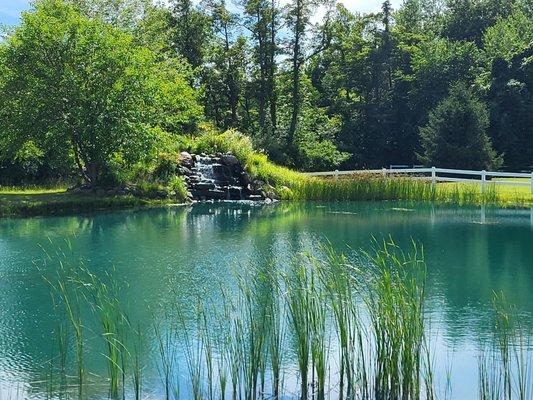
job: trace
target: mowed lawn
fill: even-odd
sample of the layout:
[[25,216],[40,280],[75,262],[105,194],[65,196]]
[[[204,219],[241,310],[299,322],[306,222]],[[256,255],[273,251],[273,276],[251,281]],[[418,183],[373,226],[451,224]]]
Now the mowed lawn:
[[[487,183],[488,191],[495,191],[501,203],[509,205],[528,206],[533,206],[533,195],[531,192],[531,180],[527,178],[495,178]],[[481,191],[481,184],[468,182],[464,183],[446,182],[442,182],[437,184],[440,190],[453,191],[458,189],[461,190],[477,190]],[[507,184],[501,184],[496,182],[506,182],[510,183],[514,182],[524,184],[518,186]]]

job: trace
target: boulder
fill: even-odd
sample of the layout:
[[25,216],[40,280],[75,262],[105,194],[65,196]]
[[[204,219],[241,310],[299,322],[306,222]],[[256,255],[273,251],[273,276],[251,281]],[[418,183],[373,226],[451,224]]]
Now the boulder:
[[193,174],[193,171],[192,173],[191,169],[184,165],[181,165],[178,170],[181,175],[188,176]]
[[208,190],[206,193],[206,197],[209,199],[213,199],[222,200],[227,198],[228,196],[227,192],[225,191],[213,189],[214,190]]
[[252,180],[251,178],[247,172],[243,172],[241,175],[241,181],[244,187],[248,186],[251,182],[252,184]]
[[225,154],[220,157],[221,163],[231,166],[238,165],[239,163],[239,161],[234,155],[230,154]]
[[193,185],[195,190],[206,190],[215,189],[215,184],[211,182],[200,182]]
[[180,153],[180,159],[179,157],[180,162],[180,165],[187,167],[189,167],[189,168],[193,166],[194,162],[193,158],[191,154],[185,151],[184,151]]

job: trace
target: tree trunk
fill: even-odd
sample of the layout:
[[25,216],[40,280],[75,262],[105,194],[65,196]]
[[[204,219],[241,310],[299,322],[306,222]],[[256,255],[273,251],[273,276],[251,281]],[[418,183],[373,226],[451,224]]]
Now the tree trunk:
[[268,76],[269,80],[268,85],[268,94],[270,110],[270,116],[273,136],[275,134],[277,127],[277,103],[275,82],[276,64],[275,55],[276,57],[276,5],[275,0],[271,0],[270,32],[269,64]]
[[75,131],[76,130],[72,130],[70,134],[70,139],[74,155],[75,162],[79,172],[83,180],[88,183],[93,183],[91,178],[85,169],[83,160],[80,155],[81,151],[81,147]]
[[266,55],[265,47],[266,43],[265,42],[266,37],[263,27],[264,23],[264,19],[260,12],[259,8],[257,11],[257,23],[258,53],[258,60],[260,72],[259,85],[258,101],[259,109],[259,123],[261,131],[264,133],[266,122],[266,76],[265,53]]
[[296,16],[294,32],[294,44],[292,62],[292,87],[291,92],[292,96],[291,113],[291,117],[288,135],[288,144],[289,154],[295,158],[297,154],[295,140],[295,136],[300,109],[300,61],[302,25],[302,6],[303,8],[302,0],[296,0]]
[[[227,86],[228,90],[227,95],[231,113],[230,120],[230,127],[236,127],[238,122],[238,104],[239,96],[238,89],[234,75],[236,71],[232,61],[232,58],[228,56],[227,73]],[[230,48],[229,35],[227,23],[225,23],[224,28],[225,50],[227,55],[229,55]]]

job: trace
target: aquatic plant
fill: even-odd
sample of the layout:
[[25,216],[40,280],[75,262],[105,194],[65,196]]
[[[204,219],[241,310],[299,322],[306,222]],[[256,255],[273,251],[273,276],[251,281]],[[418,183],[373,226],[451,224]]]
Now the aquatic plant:
[[507,301],[503,292],[493,293],[492,307],[494,322],[494,336],[491,345],[487,348],[483,349],[478,366],[479,384],[479,400],[490,400],[497,399],[510,400],[515,399],[522,400],[529,399],[533,395],[531,381],[533,377],[530,367],[531,361],[526,352],[529,346],[524,337],[523,330],[515,309]]
[[[221,283],[208,298],[199,298],[185,309],[176,304],[161,315],[154,311],[153,332],[131,323],[118,299],[115,284],[102,282],[83,267],[74,270],[63,267],[57,279],[48,279],[56,306],[72,331],[77,351],[77,380],[78,398],[85,398],[86,372],[83,358],[86,351],[84,333],[90,325],[81,309],[92,309],[99,323],[99,337],[103,339],[110,397],[126,396],[126,381],[130,374],[134,398],[142,398],[143,387],[141,355],[145,339],[152,333],[158,354],[157,365],[165,400],[181,398],[251,400],[289,396],[320,400],[327,398],[363,400],[372,399],[415,400],[436,398],[432,356],[425,309],[426,268],[422,248],[414,243],[405,252],[392,239],[374,241],[372,250],[348,255],[336,253],[327,244],[318,251],[303,253],[283,266],[267,262],[263,268],[241,267],[231,285]],[[529,358],[517,316],[500,293],[494,296],[494,336],[490,350],[481,354],[478,371],[480,400],[507,399],[528,399],[531,395]],[[66,325],[60,325],[58,348],[67,349]],[[183,360],[186,366],[187,389],[180,387],[179,366]],[[50,365],[47,391],[54,397],[54,373]],[[288,375],[297,375],[297,381],[286,391],[284,379]],[[65,369],[66,357],[59,358],[60,371]],[[446,391],[451,394],[451,384],[448,380]]]

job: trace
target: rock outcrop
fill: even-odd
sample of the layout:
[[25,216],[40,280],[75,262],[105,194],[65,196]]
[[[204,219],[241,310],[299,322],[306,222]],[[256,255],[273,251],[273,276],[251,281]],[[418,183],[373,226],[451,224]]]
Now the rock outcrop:
[[[179,159],[178,172],[183,177],[187,186],[189,200],[225,200],[272,201],[275,197],[275,189],[263,182],[253,179],[244,169],[237,158],[231,154],[198,155],[182,152]],[[176,193],[162,185],[155,185],[146,189],[134,185],[130,186],[104,187],[87,184],[70,188],[70,192],[80,195],[89,195],[101,197],[108,197],[128,195],[138,197],[163,200],[176,197]]]
[[183,175],[192,199],[197,200],[252,200],[256,201],[267,200],[268,196],[262,189],[261,183],[253,180],[243,168],[236,157],[231,154],[217,154],[211,155],[201,154],[199,155],[182,152],[180,159],[180,166],[179,171]]

